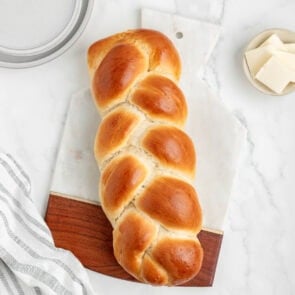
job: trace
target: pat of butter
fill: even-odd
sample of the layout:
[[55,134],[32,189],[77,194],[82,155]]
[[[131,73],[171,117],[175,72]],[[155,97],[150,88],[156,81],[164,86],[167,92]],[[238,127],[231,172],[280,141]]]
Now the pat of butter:
[[282,64],[289,68],[291,70],[295,72],[295,54],[293,53],[280,51],[276,51],[275,53],[274,51],[274,56],[278,57],[278,58]]
[[260,47],[264,47],[270,45],[272,45],[274,48],[282,50],[285,50],[285,45],[281,40],[276,34],[273,34],[261,44]]
[[258,72],[263,65],[269,60],[276,50],[274,46],[268,45],[267,46],[261,47],[256,48],[252,50],[246,52],[245,55],[248,67],[252,76],[254,77]]
[[291,81],[295,81],[295,72],[293,72],[284,66],[280,61],[278,57],[274,56],[272,56],[259,71],[256,75],[255,78],[265,85],[278,94],[281,94],[282,92],[285,88]]
[[286,51],[290,52],[291,53],[295,53],[295,43],[286,43],[285,45],[284,43]]

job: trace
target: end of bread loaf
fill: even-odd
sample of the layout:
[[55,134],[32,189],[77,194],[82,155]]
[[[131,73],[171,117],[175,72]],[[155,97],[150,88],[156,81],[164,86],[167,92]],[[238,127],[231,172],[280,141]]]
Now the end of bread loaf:
[[154,285],[179,285],[193,278],[199,271],[202,264],[203,254],[203,250],[198,240],[184,237],[179,237],[161,230],[161,228],[151,219],[144,216],[134,208],[129,208],[114,230],[113,239],[114,254],[117,260],[125,269],[139,280]]
[[92,90],[95,101],[100,111],[103,111],[108,108],[119,102],[121,98],[125,95],[132,83],[134,83],[140,74],[144,74],[151,71],[157,73],[166,74],[178,81],[181,70],[181,65],[179,56],[172,43],[168,38],[159,32],[150,30],[140,29],[142,30],[132,30],[112,36],[94,43],[88,50],[88,64],[89,72],[92,82]]
[[99,183],[99,191],[102,208],[113,227],[113,243],[114,255],[118,262],[127,272],[140,281],[154,285],[180,285],[192,279],[200,270],[203,259],[203,250],[197,237],[202,225],[202,212],[196,191],[192,184],[195,175],[197,156],[192,141],[183,129],[187,116],[187,106],[184,95],[177,84],[180,75],[181,65],[179,56],[171,41],[159,31],[141,29],[120,33],[96,42],[88,49],[88,65],[94,102],[102,117],[101,123],[98,129],[94,145],[94,154],[101,172]]
[[198,240],[197,239],[179,238],[167,236],[158,240],[157,244],[154,248],[151,254],[157,263],[164,269],[165,269],[168,275],[168,285],[179,285],[184,283],[190,280],[196,276],[200,269],[202,264],[203,256],[203,250]]

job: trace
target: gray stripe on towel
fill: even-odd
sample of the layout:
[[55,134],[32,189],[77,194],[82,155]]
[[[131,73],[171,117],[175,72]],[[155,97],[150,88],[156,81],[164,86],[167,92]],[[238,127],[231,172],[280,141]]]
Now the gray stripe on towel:
[[0,210],[0,216],[2,217],[6,231],[10,238],[17,244],[32,257],[38,259],[45,260],[53,262],[59,266],[70,276],[72,280],[80,284],[83,289],[83,293],[86,294],[86,291],[83,284],[80,280],[81,279],[77,278],[71,269],[61,261],[59,259],[46,257],[40,255],[36,252],[18,237],[13,233],[9,226],[9,225],[8,221],[4,213]]
[[70,292],[54,277],[50,274],[35,266],[27,264],[23,264],[16,261],[12,255],[2,247],[0,245],[0,255],[3,260],[7,265],[8,267],[14,271],[22,273],[30,276],[37,280],[41,281],[41,282],[47,286],[57,294],[64,295],[71,295],[71,292]]
[[2,262],[2,263],[4,266],[7,273],[10,278],[10,280],[13,284],[18,293],[16,294],[21,295],[25,295],[25,294],[17,279],[15,275],[5,263],[5,262],[0,259]]
[[[11,201],[12,199],[12,201],[17,208],[20,209],[23,214],[29,222],[33,224],[48,235],[49,236],[51,236],[51,234],[48,228],[42,224],[36,219],[34,218],[30,215],[27,212],[22,206],[20,202],[12,196],[6,188],[0,183],[0,192],[4,193],[3,194],[8,196]],[[9,202],[7,202],[10,209],[12,210],[11,206],[10,206]]]
[[30,198],[29,193],[29,192],[22,181],[20,180],[14,171],[4,159],[0,157],[0,163],[2,166],[7,172],[11,177],[24,194],[26,197]]
[[35,293],[38,295],[42,295],[42,293],[39,287],[34,287]]
[[30,227],[27,224],[24,220],[24,219],[19,216],[11,207],[9,203],[6,198],[0,195],[0,200],[7,204],[10,209],[11,212],[16,220],[35,238],[44,245],[51,249],[55,250],[56,248],[54,247],[52,242],[48,239],[39,235],[39,234]]
[[[27,182],[27,183],[29,187],[29,191],[30,191],[31,183],[29,176],[28,176],[20,164],[17,162],[16,161],[10,154],[5,153],[4,155],[9,158],[9,159],[17,168],[20,173]],[[0,155],[1,157],[1,152]]]
[[9,285],[4,273],[3,273],[1,269],[2,269],[6,268],[6,266],[0,258],[0,280],[6,289],[8,293],[6,294],[13,294],[13,292],[10,286]]

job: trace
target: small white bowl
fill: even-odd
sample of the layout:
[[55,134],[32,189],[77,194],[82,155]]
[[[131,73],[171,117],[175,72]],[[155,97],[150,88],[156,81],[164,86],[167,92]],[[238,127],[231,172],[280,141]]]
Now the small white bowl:
[[254,78],[252,76],[249,70],[245,56],[245,52],[254,49],[258,47],[269,37],[273,34],[277,34],[278,37],[285,43],[295,43],[295,32],[288,30],[284,29],[280,29],[269,29],[262,32],[255,36],[249,43],[244,50],[243,55],[243,68],[246,76],[250,82],[254,87],[260,91],[265,94],[276,96],[280,96],[288,94],[295,90],[295,83],[291,83],[285,88],[281,94],[276,93],[260,82]]

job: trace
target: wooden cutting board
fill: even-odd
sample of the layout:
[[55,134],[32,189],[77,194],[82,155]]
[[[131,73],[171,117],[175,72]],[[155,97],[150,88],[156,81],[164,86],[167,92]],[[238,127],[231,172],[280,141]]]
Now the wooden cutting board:
[[[50,193],[47,211],[45,219],[52,233],[56,246],[70,250],[81,262],[85,267],[97,272],[114,277],[126,280],[135,281],[135,279],[126,272],[117,262],[113,254],[112,239],[112,227],[99,205],[91,202],[54,193]],[[198,237],[204,249],[204,258],[202,267],[198,275],[182,286],[212,286],[219,253],[222,240],[222,234],[209,231],[204,229],[199,233]]]

